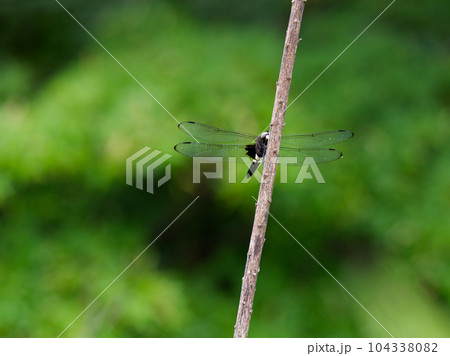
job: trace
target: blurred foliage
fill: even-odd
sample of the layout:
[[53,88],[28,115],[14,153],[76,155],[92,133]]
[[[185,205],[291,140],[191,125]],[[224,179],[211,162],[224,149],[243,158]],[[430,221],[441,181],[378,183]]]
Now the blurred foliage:
[[[102,49],[56,3],[40,1],[20,7],[7,0],[0,16],[0,241],[0,337],[55,337],[199,194],[199,200],[65,332],[65,336],[94,337],[226,337],[232,335],[250,233],[258,184],[229,184],[214,180],[192,185],[191,160],[174,153],[172,146],[187,139],[176,127],[176,122]],[[450,267],[448,257],[450,230],[450,201],[448,141],[449,131],[449,77],[446,19],[450,5],[432,0],[417,6],[398,1],[287,110],[285,133],[310,132],[343,128],[355,131],[355,139],[340,146],[345,159],[320,167],[327,184],[306,181],[300,185],[292,183],[298,171],[291,170],[289,184],[275,184],[272,213],[395,337],[449,337]],[[290,4],[273,0],[212,2],[203,0],[162,2],[114,1],[93,3],[82,0],[62,3],[179,121],[194,120],[225,128],[258,133],[269,123]],[[250,331],[253,337],[386,337],[386,333],[273,219],[269,222]],[[321,1],[307,2],[291,91],[291,101],[312,81],[389,2]],[[151,195],[125,184],[125,159],[145,145],[172,154],[172,180]]]

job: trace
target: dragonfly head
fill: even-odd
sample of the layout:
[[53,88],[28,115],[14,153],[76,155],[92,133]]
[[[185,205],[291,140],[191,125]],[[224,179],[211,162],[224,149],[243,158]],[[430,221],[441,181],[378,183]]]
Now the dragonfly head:
[[269,132],[263,132],[260,136],[263,141],[263,142],[267,143],[269,138]]

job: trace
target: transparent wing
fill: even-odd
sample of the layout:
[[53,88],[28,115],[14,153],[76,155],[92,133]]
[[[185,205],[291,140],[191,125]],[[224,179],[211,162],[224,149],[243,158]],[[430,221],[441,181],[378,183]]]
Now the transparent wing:
[[297,159],[297,163],[291,163],[297,165],[302,165],[303,161],[308,157],[312,157],[315,163],[323,163],[333,161],[341,158],[343,154],[339,151],[334,149],[324,148],[319,148],[305,149],[290,147],[285,147],[281,146],[279,153],[279,157],[289,157]]
[[292,146],[304,148],[311,148],[327,146],[336,144],[347,140],[354,136],[353,132],[346,130],[336,130],[334,131],[322,132],[318,133],[304,134],[288,135],[282,136],[281,144],[285,146]]
[[[248,157],[246,153],[245,146],[236,144],[221,144],[199,143],[184,142],[177,144],[174,148],[176,151],[187,156],[194,157],[222,157],[227,158],[232,157],[239,158],[244,157]],[[237,160],[238,162],[242,160]]]
[[240,142],[244,143],[250,143],[254,141],[258,136],[250,134],[231,131],[227,130],[223,130],[215,127],[204,124],[194,122],[190,121],[185,121],[178,125],[179,129],[199,141],[214,143],[236,143]]

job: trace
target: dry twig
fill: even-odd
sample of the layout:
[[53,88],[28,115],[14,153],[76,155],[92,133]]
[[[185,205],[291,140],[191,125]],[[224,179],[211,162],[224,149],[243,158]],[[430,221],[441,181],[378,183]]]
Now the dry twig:
[[281,66],[276,92],[275,100],[270,127],[270,136],[267,149],[258,199],[256,209],[253,227],[242,286],[236,324],[234,334],[235,338],[247,337],[251,316],[256,285],[263,245],[265,240],[265,235],[275,176],[281,137],[283,128],[285,124],[285,116],[294,63],[303,12],[306,0],[292,0],[292,7],[287,31]]

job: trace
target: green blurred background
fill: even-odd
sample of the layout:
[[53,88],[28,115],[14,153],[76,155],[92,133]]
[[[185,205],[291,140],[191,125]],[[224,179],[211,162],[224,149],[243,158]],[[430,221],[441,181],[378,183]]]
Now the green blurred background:
[[[176,122],[53,0],[20,1],[2,0],[0,20],[0,337],[55,337],[199,194],[198,200],[103,296],[64,333],[69,337],[232,337],[255,205],[252,196],[258,196],[258,183],[232,184],[212,180],[192,185],[191,160],[172,151],[174,144],[190,139],[177,129]],[[449,157],[448,153],[450,84],[448,38],[450,3],[434,0],[415,5],[398,0],[326,73],[287,110],[285,134],[344,129],[355,131],[354,139],[337,147],[344,152],[344,159],[320,167],[327,184],[307,180],[302,184],[292,183],[299,169],[291,169],[289,184],[275,184],[271,213],[396,337],[450,337],[450,214]],[[180,121],[193,120],[228,129],[260,133],[270,120],[290,4],[290,0],[238,1],[109,1],[65,0],[61,3]],[[269,220],[249,337],[388,337],[386,332],[274,222]],[[306,5],[291,90],[291,101],[388,5],[389,1],[352,1],[310,0]],[[146,145],[172,155],[172,179],[152,195],[125,184],[125,159]],[[245,175],[244,166],[237,173]]]

